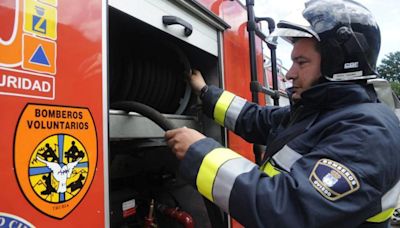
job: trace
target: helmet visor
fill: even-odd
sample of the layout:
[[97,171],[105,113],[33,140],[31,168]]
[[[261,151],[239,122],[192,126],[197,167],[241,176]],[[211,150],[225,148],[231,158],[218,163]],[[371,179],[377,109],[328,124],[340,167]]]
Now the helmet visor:
[[276,45],[279,43],[279,39],[277,38],[281,38],[286,41],[292,44],[293,44],[295,39],[298,38],[309,38],[313,37],[313,35],[307,32],[291,28],[276,28],[267,38],[267,42],[271,44]]

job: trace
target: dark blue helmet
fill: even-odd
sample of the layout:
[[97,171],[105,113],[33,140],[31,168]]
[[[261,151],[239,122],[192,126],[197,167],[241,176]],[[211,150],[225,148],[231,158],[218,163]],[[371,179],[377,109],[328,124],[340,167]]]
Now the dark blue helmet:
[[290,32],[276,32],[280,34],[274,36],[281,36],[287,40],[291,41],[293,37],[313,37],[319,41],[321,57],[321,73],[327,79],[333,81],[346,81],[377,78],[376,63],[380,48],[381,41],[379,28],[374,18],[369,10],[357,2],[350,0],[311,0],[305,3],[305,8],[303,12],[303,17],[309,22],[310,26],[303,26],[284,21],[279,22],[276,26],[280,29],[292,31],[297,31],[291,37]]

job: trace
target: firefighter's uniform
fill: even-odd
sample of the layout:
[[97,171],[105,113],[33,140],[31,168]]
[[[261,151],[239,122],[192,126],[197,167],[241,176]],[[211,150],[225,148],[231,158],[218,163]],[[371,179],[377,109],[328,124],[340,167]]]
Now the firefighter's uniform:
[[[339,83],[327,82],[315,86],[302,93],[302,102],[290,107],[261,107],[211,85],[202,99],[205,113],[217,122],[252,143],[265,144],[269,147],[276,146],[276,141],[284,141],[286,136],[291,137],[290,141],[281,146],[265,160],[264,164],[260,167],[236,153],[222,146],[212,138],[205,138],[191,145],[180,166],[181,173],[207,198],[219,206],[246,227],[386,227],[396,204],[400,189],[400,124],[396,116],[384,104],[378,103],[374,91],[354,83]],[[290,136],[292,130],[298,132],[296,136]]]

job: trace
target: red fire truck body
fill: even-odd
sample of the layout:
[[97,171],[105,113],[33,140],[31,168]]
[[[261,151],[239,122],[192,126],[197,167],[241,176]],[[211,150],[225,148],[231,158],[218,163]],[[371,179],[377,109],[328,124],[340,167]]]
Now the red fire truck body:
[[[0,120],[3,134],[0,138],[0,179],[3,187],[0,196],[0,227],[150,227],[156,224],[160,227],[191,227],[216,227],[216,223],[228,227],[241,227],[220,213],[219,209],[206,202],[201,196],[177,176],[176,169],[178,162],[169,151],[163,140],[163,130],[148,118],[134,110],[129,113],[113,107],[113,103],[121,101],[135,101],[151,106],[176,126],[194,127],[254,161],[252,146],[230,132],[226,131],[201,114],[198,100],[185,81],[184,74],[188,67],[200,69],[204,75],[207,82],[224,88],[251,101],[250,80],[250,57],[246,7],[238,1],[208,0],[191,1],[181,0],[92,0],[88,1],[28,0],[7,0],[0,3],[0,102],[3,107]],[[256,54],[258,78],[262,84],[264,71],[261,40],[256,39]],[[265,104],[265,97],[259,94],[260,104]]]

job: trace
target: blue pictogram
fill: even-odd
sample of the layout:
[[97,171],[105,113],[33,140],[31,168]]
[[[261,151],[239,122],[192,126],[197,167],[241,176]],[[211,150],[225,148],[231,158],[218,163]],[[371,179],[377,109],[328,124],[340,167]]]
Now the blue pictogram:
[[45,8],[39,6],[35,6],[35,10],[36,14],[34,15],[33,16],[33,20],[32,27],[33,31],[39,32],[43,34],[46,34],[47,26],[47,21],[45,17],[44,18],[45,12]]
[[36,64],[48,66],[50,66],[49,60],[48,59],[42,46],[43,45],[39,45],[38,48],[37,48],[29,61],[30,62]]

